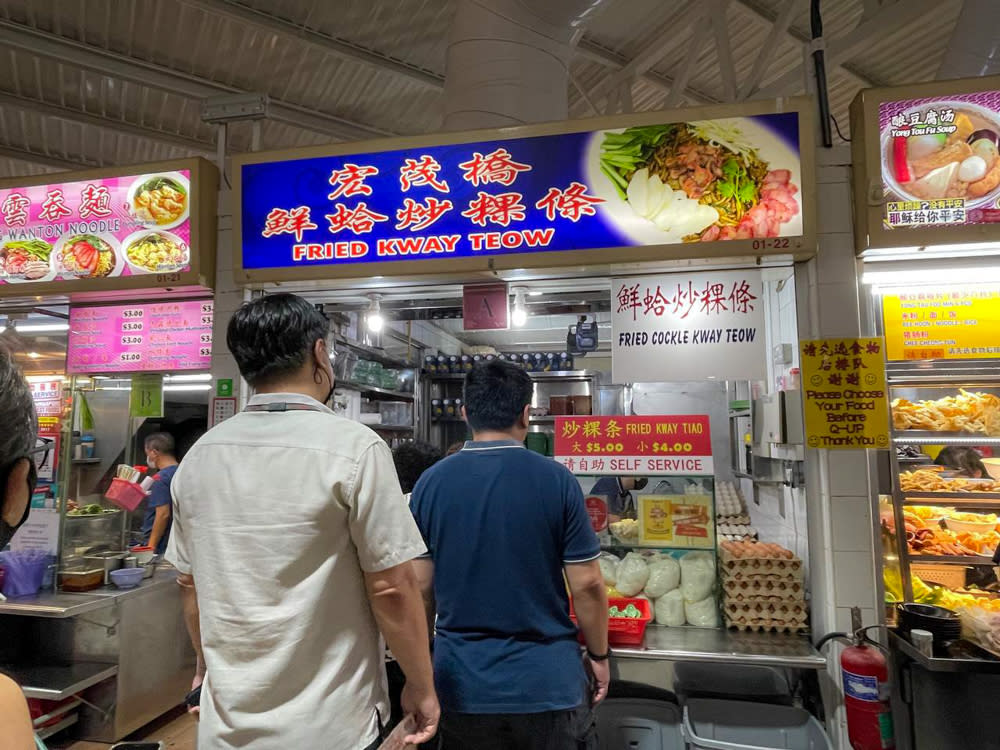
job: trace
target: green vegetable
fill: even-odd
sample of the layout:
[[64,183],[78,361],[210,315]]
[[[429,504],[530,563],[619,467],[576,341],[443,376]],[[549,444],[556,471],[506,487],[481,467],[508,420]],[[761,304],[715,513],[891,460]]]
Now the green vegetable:
[[147,191],[151,191],[168,187],[186,196],[185,188],[179,183],[171,179],[163,177],[157,177],[143,183],[137,192],[137,194]]
[[754,206],[758,200],[758,189],[755,181],[748,176],[747,169],[738,159],[732,157],[723,162],[722,168],[723,178],[716,185],[717,192],[723,199],[736,201],[736,216],[741,218],[745,211]]
[[8,241],[2,246],[7,250],[19,250],[44,262],[48,262],[52,250],[52,246],[40,239],[31,239],[33,240],[15,241]]
[[602,172],[607,175],[623,200],[627,200],[626,190],[629,179],[634,172],[648,162],[656,148],[676,129],[676,125],[671,124],[628,128],[621,133],[606,133],[601,146],[600,164]]
[[103,512],[103,508],[98,504],[89,504],[83,509],[86,514],[91,515],[95,514],[99,514]]
[[91,432],[95,429],[94,418],[85,394],[79,392],[80,402],[80,409],[79,414],[81,431],[86,432]]

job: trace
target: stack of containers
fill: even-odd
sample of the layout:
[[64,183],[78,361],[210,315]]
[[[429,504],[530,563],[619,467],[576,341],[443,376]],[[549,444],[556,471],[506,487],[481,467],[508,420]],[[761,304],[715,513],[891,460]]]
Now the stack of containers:
[[776,544],[757,542],[727,542],[720,544],[725,621],[727,626],[744,631],[772,631],[798,633],[808,629],[808,615],[803,578],[802,561],[790,551]]

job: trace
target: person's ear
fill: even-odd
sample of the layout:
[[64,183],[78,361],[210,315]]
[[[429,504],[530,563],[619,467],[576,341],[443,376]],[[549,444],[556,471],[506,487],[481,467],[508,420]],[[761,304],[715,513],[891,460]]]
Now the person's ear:
[[3,489],[3,495],[0,499],[0,511],[2,511],[2,520],[11,526],[16,526],[21,522],[30,501],[30,490],[28,483],[30,472],[30,460],[22,457],[12,468],[7,479],[6,485]]
[[531,415],[530,413],[532,408],[530,404],[529,404],[524,407],[520,416],[520,420],[519,427],[525,429],[529,428]]
[[467,422],[468,420],[467,411],[465,406],[463,405],[461,408],[461,415],[463,419]]

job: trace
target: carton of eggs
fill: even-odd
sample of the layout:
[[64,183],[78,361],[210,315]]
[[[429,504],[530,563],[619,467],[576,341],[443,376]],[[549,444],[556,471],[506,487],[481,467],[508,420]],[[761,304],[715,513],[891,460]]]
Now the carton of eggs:
[[737,487],[732,482],[718,482],[716,486],[716,512],[718,516],[735,516],[743,514],[745,510],[745,504],[741,495]]

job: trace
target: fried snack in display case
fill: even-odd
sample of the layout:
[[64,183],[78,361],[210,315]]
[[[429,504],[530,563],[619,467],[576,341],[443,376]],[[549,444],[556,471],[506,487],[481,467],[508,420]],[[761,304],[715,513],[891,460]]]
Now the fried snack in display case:
[[894,428],[898,430],[921,430],[939,432],[964,432],[987,435],[1000,435],[1000,398],[992,394],[966,391],[960,388],[958,395],[944,397],[934,400],[921,400],[913,403],[905,398],[897,398],[892,401],[892,416]]

